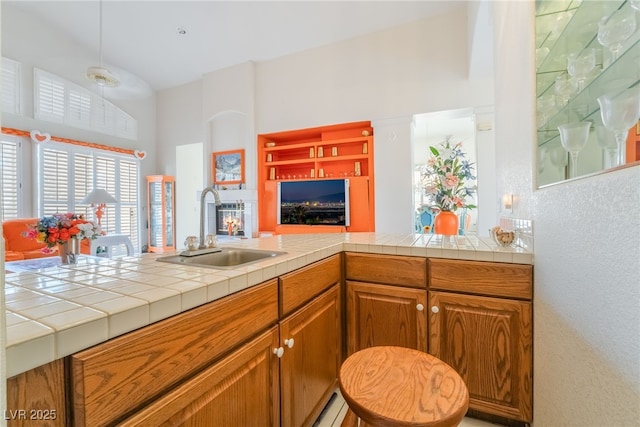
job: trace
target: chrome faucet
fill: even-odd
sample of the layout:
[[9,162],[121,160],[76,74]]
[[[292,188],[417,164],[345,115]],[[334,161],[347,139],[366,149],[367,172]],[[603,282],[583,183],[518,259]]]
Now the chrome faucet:
[[[218,191],[212,186],[204,189],[201,194],[200,207],[200,221],[199,240],[199,244],[198,248],[203,249],[207,248],[204,242],[205,202],[206,194],[210,192],[214,195],[215,201],[215,206],[221,206],[221,202]],[[215,220],[216,228],[217,226],[217,211],[216,209]]]

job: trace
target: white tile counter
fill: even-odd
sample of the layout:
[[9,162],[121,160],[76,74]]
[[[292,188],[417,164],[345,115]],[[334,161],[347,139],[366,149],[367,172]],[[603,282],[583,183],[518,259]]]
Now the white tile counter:
[[283,251],[288,253],[236,269],[226,270],[188,266],[156,262],[155,258],[169,254],[144,254],[140,256],[113,259],[99,258],[81,258],[77,265],[54,266],[32,271],[11,272],[11,264],[6,266],[5,286],[7,326],[7,377],[12,376],[71,354],[109,339],[297,269],[333,254],[345,251],[527,264],[533,264],[533,252],[520,248],[501,248],[488,238],[411,234],[348,233],[344,234],[287,235],[223,242],[220,246],[226,246]]

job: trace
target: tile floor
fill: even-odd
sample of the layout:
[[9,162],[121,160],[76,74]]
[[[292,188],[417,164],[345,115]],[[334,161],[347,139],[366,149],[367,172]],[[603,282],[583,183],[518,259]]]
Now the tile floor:
[[[339,427],[347,411],[347,406],[339,390],[336,390],[336,395],[329,403],[314,425],[314,427]],[[478,420],[471,418],[464,418],[459,427],[495,427],[498,425]]]

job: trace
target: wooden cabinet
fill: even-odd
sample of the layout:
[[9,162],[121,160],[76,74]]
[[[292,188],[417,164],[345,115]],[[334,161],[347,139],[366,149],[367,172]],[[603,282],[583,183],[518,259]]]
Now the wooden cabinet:
[[312,426],[336,388],[339,368],[341,364],[341,325],[339,285],[336,283],[333,287],[296,312],[280,322],[280,344],[284,351],[280,361],[281,373],[281,426],[286,427]]
[[429,352],[456,369],[468,386],[470,397],[470,409],[483,413],[525,422],[532,422],[532,331],[532,266],[524,265],[437,259],[429,259]]
[[123,427],[173,425],[188,427],[204,426],[209,425],[232,426],[279,427],[279,406],[273,402],[279,402],[279,378],[278,359],[273,352],[278,343],[278,327],[273,327],[193,378],[155,401],[119,425]]
[[[532,265],[523,265],[346,252],[337,254],[271,280],[24,373],[8,380],[8,410],[56,410],[55,419],[43,420],[38,425],[49,426],[158,425],[207,425],[210,419],[221,425],[311,427],[334,392],[343,355],[343,330],[348,354],[373,345],[399,345],[427,351],[456,369],[469,388],[471,413],[524,422],[532,422]],[[8,426],[33,426],[16,414]],[[346,329],[342,324],[344,294]],[[347,284],[343,295],[341,283]]]
[[341,281],[341,256],[337,254],[321,260],[281,277],[279,285],[280,317],[282,318],[291,313],[337,283]]
[[419,257],[400,256],[347,252],[345,255],[345,264],[346,278],[350,280],[375,283],[387,284],[426,289],[427,280],[426,259]]
[[[259,230],[282,233],[288,233],[287,228],[292,228],[297,233],[311,233],[322,232],[324,227],[336,232],[343,231],[375,231],[373,153],[373,130],[369,121],[365,121],[258,135],[258,201],[261,207],[259,214]],[[283,181],[300,181],[333,179],[348,178],[350,189],[350,225],[345,227],[290,225],[278,226],[277,215],[278,206],[277,183]]]
[[351,281],[347,280],[346,284],[347,296],[347,311],[346,315],[347,329],[347,351],[349,355],[359,350],[373,346],[392,345],[411,348],[427,352],[427,316],[426,312],[427,300],[426,290],[408,288]]
[[165,251],[176,251],[175,223],[175,186],[174,177],[159,175],[147,176],[148,196],[148,242],[149,252],[156,252],[161,253]]
[[[338,371],[342,360],[342,321],[341,308],[342,258],[337,254],[295,271],[108,341],[7,380],[9,409],[55,410],[48,413],[49,419],[38,419],[43,426],[89,426],[124,425],[128,426],[173,425],[198,426],[209,425],[248,426],[299,427],[312,426],[336,388]],[[11,426],[31,426],[22,412],[16,414]]]
[[63,427],[69,425],[67,418],[68,414],[66,405],[68,400],[65,384],[65,368],[63,358],[20,374],[7,380],[7,405],[3,415],[8,427],[29,427],[33,426],[44,427]]
[[326,404],[336,388],[338,372],[342,359],[342,334],[340,284],[342,280],[341,267],[341,255],[337,254],[280,277],[280,299],[281,303],[280,340],[282,355],[280,363],[281,373],[281,427],[311,426]]
[[367,254],[361,253],[348,253],[345,255],[346,293],[347,355],[364,348],[381,345],[397,345],[417,349],[423,351],[427,351],[427,316],[425,308],[427,303],[426,280],[426,259],[415,257]]
[[202,307],[188,311],[75,354],[71,358],[71,374],[73,382],[73,417],[75,427],[108,425],[131,413],[150,401],[159,397],[189,377],[209,366],[223,355],[256,334],[277,323],[277,280],[272,280],[229,296]]

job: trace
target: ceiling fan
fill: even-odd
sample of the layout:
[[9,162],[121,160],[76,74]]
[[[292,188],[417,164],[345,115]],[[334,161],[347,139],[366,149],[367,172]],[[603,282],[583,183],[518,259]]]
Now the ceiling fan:
[[117,87],[120,83],[116,76],[111,73],[107,68],[103,67],[102,40],[103,33],[102,28],[102,0],[99,0],[99,66],[93,66],[89,67],[86,73],[87,78],[102,87]]

